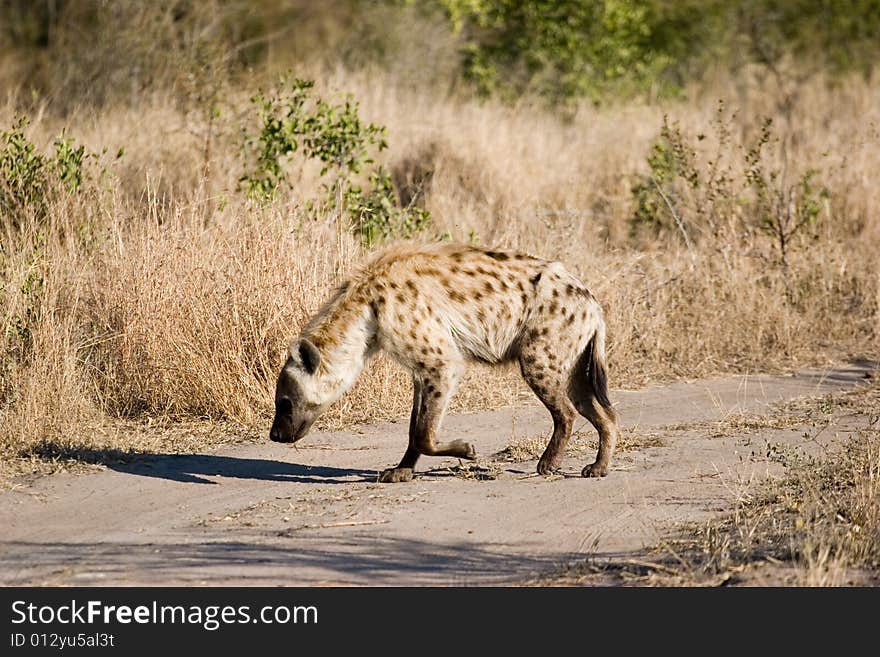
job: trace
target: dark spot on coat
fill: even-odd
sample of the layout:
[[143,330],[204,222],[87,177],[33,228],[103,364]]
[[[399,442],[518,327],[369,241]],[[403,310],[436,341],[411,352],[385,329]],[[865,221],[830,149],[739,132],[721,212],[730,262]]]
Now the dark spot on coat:
[[436,399],[438,399],[442,396],[442,392],[439,390],[435,390],[433,393],[433,397]]
[[540,280],[542,275],[540,272],[534,276],[530,278],[530,283],[531,281],[532,285],[536,286]]
[[487,280],[486,282],[485,280],[483,287],[487,294],[495,293],[495,289],[491,281]]
[[449,291],[449,295],[452,300],[460,303],[465,301],[465,296],[459,291],[454,289]]
[[402,304],[403,302],[404,304],[406,300],[405,296],[402,292],[398,292],[395,296],[397,301]]
[[558,309],[558,305],[556,301],[552,301],[549,306],[547,311],[551,314],[555,314],[556,313]]
[[407,280],[406,283],[407,288],[409,288],[412,292],[416,292],[417,291],[417,287],[413,280]]
[[486,254],[489,257],[494,259],[498,261],[506,261],[509,259],[509,255],[505,253],[501,252],[491,251],[487,251]]

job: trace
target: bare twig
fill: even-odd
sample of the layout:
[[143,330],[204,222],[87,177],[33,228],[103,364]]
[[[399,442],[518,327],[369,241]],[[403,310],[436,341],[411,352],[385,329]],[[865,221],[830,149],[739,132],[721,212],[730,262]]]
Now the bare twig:
[[677,226],[683,237],[687,249],[688,250],[693,264],[695,260],[693,253],[693,247],[686,230],[679,216],[670,200],[663,190],[661,186],[654,175],[652,174],[651,178],[657,190],[670,212]]

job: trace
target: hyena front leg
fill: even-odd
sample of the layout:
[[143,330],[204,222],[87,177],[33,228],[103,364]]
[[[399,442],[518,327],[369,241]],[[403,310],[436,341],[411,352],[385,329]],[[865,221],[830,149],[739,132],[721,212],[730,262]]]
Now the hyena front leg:
[[468,459],[474,459],[476,455],[473,447],[465,441],[457,440],[439,444],[435,440],[448,401],[452,394],[461,372],[461,368],[454,366],[438,366],[414,375],[414,393],[410,427],[409,445],[399,465],[381,473],[379,481],[392,483],[411,480],[415,463],[420,455],[433,456],[450,456]]
[[422,402],[422,381],[414,375],[413,380],[413,403],[411,413],[409,432],[409,445],[400,463],[394,468],[389,468],[382,471],[379,476],[379,481],[385,483],[394,483],[408,481],[412,479],[414,467],[420,455],[414,443],[413,439]]

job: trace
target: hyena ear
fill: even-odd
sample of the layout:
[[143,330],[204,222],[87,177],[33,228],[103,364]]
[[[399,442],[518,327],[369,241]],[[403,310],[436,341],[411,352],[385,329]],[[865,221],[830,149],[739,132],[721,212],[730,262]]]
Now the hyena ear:
[[299,344],[299,352],[304,368],[308,374],[314,374],[320,364],[321,358],[319,351],[312,342],[305,338],[302,338]]

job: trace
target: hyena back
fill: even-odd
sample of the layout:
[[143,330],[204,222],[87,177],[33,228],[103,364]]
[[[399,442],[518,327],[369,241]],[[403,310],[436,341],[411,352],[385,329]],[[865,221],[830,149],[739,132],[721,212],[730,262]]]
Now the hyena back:
[[413,397],[408,448],[399,464],[380,473],[380,482],[410,481],[419,455],[475,458],[475,448],[463,441],[440,442],[436,435],[448,402],[468,362],[496,364],[517,361],[526,382],[552,414],[555,429],[536,469],[544,475],[557,469],[578,412],[590,421],[600,435],[597,459],[581,471],[585,477],[606,476],[618,435],[616,416],[608,397],[605,358],[605,328],[601,307],[585,286],[558,263],[519,253],[451,244],[428,246],[404,245],[388,250],[341,286],[292,344],[276,388],[276,412],[269,438],[279,442],[294,442],[304,436],[316,418],[354,383],[368,358],[380,348],[412,373]]

